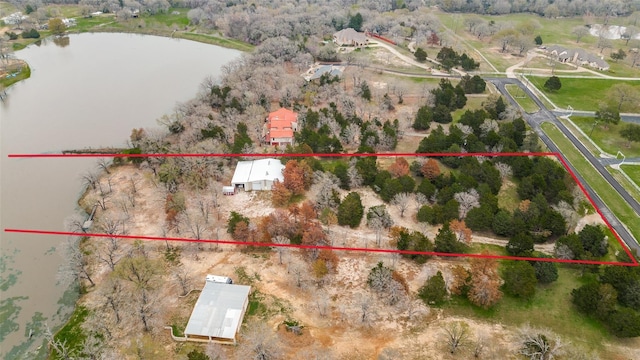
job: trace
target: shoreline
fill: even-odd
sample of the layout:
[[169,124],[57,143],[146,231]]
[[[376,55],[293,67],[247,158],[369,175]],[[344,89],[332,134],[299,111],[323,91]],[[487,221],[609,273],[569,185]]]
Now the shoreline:
[[[200,33],[192,31],[187,32],[175,30],[171,31],[164,31],[155,29],[146,31],[146,28],[129,28],[115,29],[99,24],[90,29],[79,29],[76,31],[72,28],[62,36],[66,36],[74,34],[93,33],[113,33],[132,34],[154,36],[192,41],[245,52],[251,52],[256,47],[248,43],[233,39],[204,33]],[[9,82],[6,86],[0,81],[0,100],[5,98],[7,89],[16,84],[29,78],[31,74],[31,69],[26,61],[16,57],[15,61],[26,66],[26,76],[18,75],[16,81]],[[22,44],[19,49],[14,50],[14,54],[34,44],[39,41],[50,38],[57,35],[50,34],[50,35],[40,38],[26,44],[16,42],[12,44]],[[3,75],[0,80],[5,80]]]

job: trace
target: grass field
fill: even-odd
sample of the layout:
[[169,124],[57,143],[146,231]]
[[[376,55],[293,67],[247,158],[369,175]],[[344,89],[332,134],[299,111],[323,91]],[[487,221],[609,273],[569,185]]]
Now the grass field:
[[571,121],[579,127],[583,131],[604,151],[615,156],[619,150],[627,157],[640,157],[640,143],[632,142],[628,148],[627,146],[629,142],[620,136],[620,131],[626,123],[622,122],[616,125],[608,124],[606,129],[604,124],[597,124],[594,128],[594,123],[595,119],[590,117],[584,117],[572,116]]
[[617,342],[607,331],[602,324],[577,312],[571,302],[571,291],[583,284],[578,270],[560,266],[558,270],[559,276],[558,280],[550,285],[538,286],[535,296],[529,301],[518,299],[505,295],[496,306],[487,310],[471,305],[468,300],[455,296],[450,303],[444,306],[444,316],[459,316],[472,318],[504,324],[510,326],[521,326],[531,322],[537,327],[551,329],[563,338],[582,349],[588,350],[607,351],[603,342]]
[[519,86],[511,84],[507,84],[506,87],[507,90],[516,101],[524,110],[525,112],[530,113],[534,113],[540,110],[538,106]]
[[31,70],[29,66],[27,65],[20,69],[20,72],[16,75],[10,78],[4,77],[0,79],[0,84],[3,88],[7,88],[15,83],[16,83],[22,80],[29,78],[31,74]]
[[640,165],[622,165],[621,167],[630,178],[639,186],[640,186]]
[[[577,110],[585,110],[594,111],[598,110],[599,102],[607,97],[607,92],[612,86],[621,82],[620,80],[606,79],[572,78],[566,78],[560,77],[562,88],[555,92],[549,92],[544,89],[544,84],[548,78],[547,77],[529,76],[527,78],[539,89],[543,92],[560,108],[565,108],[570,105]],[[640,92],[640,81],[627,81],[626,83],[637,88]]]
[[545,132],[559,148],[564,157],[571,163],[588,183],[598,194],[620,221],[624,223],[635,238],[640,240],[640,223],[635,212],[619,194],[592,166],[573,145],[560,131],[554,124],[546,123],[541,126]]
[[[639,203],[640,201],[640,190],[635,187],[638,186],[640,187],[640,173],[638,174],[629,173],[626,168],[624,171],[631,179],[636,181],[630,181],[624,176],[620,170],[607,167],[607,169],[609,172]],[[640,166],[635,166],[638,170],[640,170]],[[636,184],[636,186],[633,186],[632,182]],[[632,169],[634,166],[630,166]]]
[[463,109],[458,109],[452,112],[453,123],[456,123],[464,113],[468,110],[476,110],[482,108],[482,104],[486,101],[486,97],[468,97],[466,105]]

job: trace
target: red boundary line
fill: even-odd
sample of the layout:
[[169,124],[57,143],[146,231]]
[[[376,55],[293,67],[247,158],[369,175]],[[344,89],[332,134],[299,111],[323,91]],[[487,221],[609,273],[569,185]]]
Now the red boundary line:
[[300,153],[290,154],[222,154],[218,153],[212,154],[199,153],[183,154],[51,154],[9,154],[8,158],[74,158],[93,157],[97,158],[112,157],[209,157],[367,157],[371,156],[382,157],[430,157],[475,156],[498,157],[533,156],[554,156],[560,161],[616,238],[619,244],[631,260],[631,263],[584,260],[569,260],[549,258],[536,258],[494,255],[472,254],[426,252],[386,249],[356,248],[323,246],[266,243],[246,242],[208,239],[200,240],[184,238],[154,237],[148,236],[114,235],[95,233],[80,233],[17,229],[4,229],[5,232],[16,233],[25,233],[51,235],[106,237],[128,239],[161,240],[170,241],[201,242],[250,246],[285,247],[369,252],[443,256],[448,257],[490,258],[497,259],[538,261],[564,263],[604,265],[640,266],[625,244],[593,200],[561,154],[553,152],[540,152],[528,153],[516,152],[494,153],[485,152],[483,153],[338,153],[304,154]]
[[519,260],[578,264],[605,265],[638,266],[637,264],[631,263],[612,262],[587,260],[572,260],[549,258],[521,257],[485,254],[473,254],[451,253],[429,252],[389,249],[363,248],[340,247],[334,246],[285,244],[254,242],[246,242],[230,240],[198,239],[166,237],[126,235],[114,235],[103,233],[82,233],[54,231],[15,229],[5,229],[4,231],[10,233],[18,233],[48,235],[59,235],[83,237],[93,237],[142,240],[155,241],[172,241],[202,243],[212,243],[245,246],[270,247],[301,248],[302,249],[315,249],[341,251],[352,251],[382,253],[392,253],[449,257],[485,258],[507,260]]
[[8,158],[69,158],[88,157],[103,158],[107,157],[120,158],[170,157],[369,157],[373,156],[378,157],[394,157],[398,156],[411,157],[442,157],[465,156],[503,157],[520,156],[558,156],[558,153],[548,152],[534,152],[530,153],[512,152],[497,153],[493,152],[465,153],[452,153],[447,153],[319,153],[315,154],[295,153],[290,154],[286,153],[277,154],[269,153],[235,154],[211,153],[164,153],[154,154],[150,153],[142,154],[124,154],[120,153],[102,154],[9,154]]

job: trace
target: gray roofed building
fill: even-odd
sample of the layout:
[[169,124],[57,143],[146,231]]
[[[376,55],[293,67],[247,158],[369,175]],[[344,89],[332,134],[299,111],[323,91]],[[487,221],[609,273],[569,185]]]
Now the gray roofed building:
[[333,36],[333,40],[337,45],[342,46],[352,46],[359,47],[364,46],[368,44],[369,40],[365,34],[357,31],[352,28],[347,28],[336,32]]
[[608,63],[600,57],[590,53],[585,50],[580,48],[576,49],[570,49],[557,45],[551,45],[546,49],[549,54],[553,56],[559,61],[565,63],[572,63],[581,66],[587,66],[604,71],[608,70],[610,67]]
[[250,290],[250,286],[221,283],[210,281],[206,281],[205,285],[195,305],[185,330],[184,334],[187,341],[206,342],[214,342],[236,344],[236,336],[239,331],[241,325],[248,305],[248,297]]
[[324,75],[327,74],[332,78],[335,76],[342,76],[342,71],[341,67],[330,65],[324,65],[319,67],[315,70],[311,76],[308,76],[304,78],[308,81],[310,81],[315,80],[320,78]]

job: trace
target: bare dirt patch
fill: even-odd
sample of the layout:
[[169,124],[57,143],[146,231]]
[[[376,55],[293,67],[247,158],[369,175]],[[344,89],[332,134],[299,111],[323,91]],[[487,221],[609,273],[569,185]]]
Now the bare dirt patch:
[[[416,298],[415,294],[428,278],[441,271],[446,283],[452,282],[451,268],[455,264],[466,264],[465,260],[433,258],[421,266],[394,254],[359,253],[343,251],[337,252],[339,262],[324,279],[318,279],[298,249],[285,250],[281,264],[278,253],[261,251],[254,252],[230,245],[155,242],[146,244],[151,257],[162,258],[168,245],[179,247],[181,265],[189,276],[191,289],[201,289],[207,274],[230,276],[236,283],[248,280],[238,277],[240,268],[246,273],[260,307],[255,316],[267,321],[286,359],[312,358],[314,354],[329,354],[338,359],[375,359],[383,353],[393,358],[452,359],[443,343],[443,328],[452,322],[463,322],[468,329],[471,340],[479,334],[487,338],[487,358],[504,358],[513,356],[512,340],[515,329],[491,322],[443,316],[441,310],[427,306]],[[111,185],[107,209],[99,213],[100,217],[121,216],[124,212],[122,203],[134,182],[136,186],[135,206],[128,208],[128,233],[163,237],[164,207],[167,193],[147,175],[133,166],[111,168],[111,173],[102,178],[100,186],[104,189]],[[179,327],[185,326],[198,295],[197,290],[182,298],[182,289],[173,274],[173,266],[168,264],[156,297],[158,310],[154,318],[154,336],[166,346],[169,354],[176,354],[181,345],[172,341],[163,326],[173,324]],[[225,231],[227,213],[235,211],[255,219],[273,211],[268,194],[240,192],[233,196],[217,196],[218,209],[212,212],[208,235],[214,235],[216,227],[220,239],[229,238]],[[409,292],[399,303],[392,305],[369,288],[367,281],[370,270],[380,262],[395,270],[406,279]],[[335,246],[376,247],[376,235],[364,221],[356,230],[335,226],[329,229]],[[97,286],[89,289],[80,302],[100,313],[110,311],[104,305],[103,286],[110,271],[105,263],[94,259],[91,265]],[[389,205],[388,210],[396,224],[426,233],[433,240],[437,228],[415,222],[416,203],[412,205],[403,218],[395,207]],[[110,347],[125,348],[138,333],[139,326],[133,317],[111,342]],[[383,204],[376,193],[367,188],[358,190],[365,208]],[[198,200],[210,193],[187,192],[187,209],[197,208]],[[302,327],[302,335],[297,335],[284,330],[283,321],[296,320]],[[505,246],[507,241],[474,235],[474,241]],[[100,251],[106,245],[103,239],[92,239],[92,251]],[[455,357],[471,358],[473,350],[468,346]],[[132,241],[121,241],[122,255],[131,249]],[[97,191],[85,197],[86,205],[99,198]],[[389,237],[384,235],[381,247],[389,247]],[[301,280],[298,287],[295,269],[301,269]],[[538,250],[549,253],[551,245],[543,245]],[[316,190],[313,186],[307,195],[311,198]],[[228,354],[234,353],[236,348],[225,348]],[[181,236],[188,237],[187,231],[182,229]],[[618,353],[626,353],[622,348],[613,350]]]

